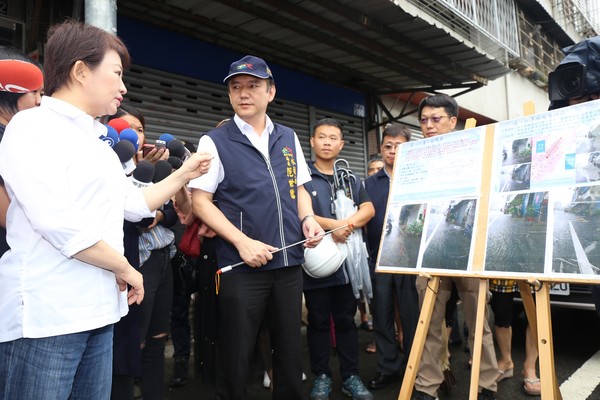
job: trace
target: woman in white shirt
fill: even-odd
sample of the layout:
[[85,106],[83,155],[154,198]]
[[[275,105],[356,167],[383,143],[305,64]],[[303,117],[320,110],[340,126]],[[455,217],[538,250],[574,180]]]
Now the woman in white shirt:
[[209,169],[211,155],[197,154],[161,183],[139,190],[125,177],[117,155],[98,138],[106,133],[106,128],[95,118],[115,113],[126,91],[121,75],[130,62],[127,49],[119,38],[96,27],[73,21],[68,21],[50,28],[45,51],[46,94],[39,107],[19,113],[8,125],[0,149],[0,168],[11,202],[7,215],[7,239],[11,249],[0,261],[0,392],[5,399],[106,399],[110,397],[112,356],[112,325],[127,313],[128,304],[142,302],[144,294],[143,278],[123,257],[123,218],[134,221],[150,216],[186,182],[205,173]]

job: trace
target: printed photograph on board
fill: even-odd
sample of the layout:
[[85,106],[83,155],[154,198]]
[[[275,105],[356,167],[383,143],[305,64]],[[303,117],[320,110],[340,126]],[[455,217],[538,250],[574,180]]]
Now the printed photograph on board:
[[441,201],[431,204],[427,218],[427,227],[422,264],[422,268],[429,268],[467,271],[473,240],[473,228],[477,211],[477,199],[457,199],[447,201]]
[[556,273],[594,275],[600,275],[600,249],[598,231],[600,220],[600,186],[582,186],[566,188],[551,192],[554,206],[552,271]]
[[525,273],[543,273],[545,256],[548,214],[548,192],[532,192],[528,193],[504,194],[493,195],[490,199],[490,209],[488,221],[488,231],[485,264],[485,271]]
[[379,265],[390,267],[416,268],[422,237],[425,216],[427,212],[427,208],[425,204],[390,204],[388,210],[382,238],[382,246],[379,258]]

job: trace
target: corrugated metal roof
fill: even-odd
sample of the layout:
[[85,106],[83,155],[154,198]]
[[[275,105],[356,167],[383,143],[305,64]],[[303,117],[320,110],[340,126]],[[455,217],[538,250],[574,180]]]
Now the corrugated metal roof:
[[366,93],[381,94],[406,91],[462,87],[494,79],[511,71],[506,62],[498,60],[456,35],[451,35],[430,21],[412,15],[390,0],[250,0],[246,1],[232,0],[128,0],[118,2],[118,13],[172,30],[243,53],[253,51],[279,64],[308,74],[323,80]]

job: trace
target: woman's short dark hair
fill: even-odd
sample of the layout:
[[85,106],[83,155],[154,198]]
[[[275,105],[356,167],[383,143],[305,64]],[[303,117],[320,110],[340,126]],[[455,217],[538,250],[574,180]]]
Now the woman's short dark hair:
[[431,96],[425,97],[420,103],[418,109],[418,119],[422,118],[421,117],[422,109],[427,106],[434,108],[444,108],[450,117],[458,117],[459,107],[455,99],[449,95],[443,94],[436,94]]
[[123,42],[116,36],[95,26],[72,20],[68,20],[49,28],[48,37],[45,48],[44,65],[46,76],[45,90],[46,94],[51,95],[57,90],[65,85],[69,84],[71,68],[78,61],[82,61],[91,69],[95,69],[102,61],[106,53],[110,50],[116,51],[120,58],[124,69],[130,66],[130,55]]
[[[0,91],[0,113],[14,115],[19,111],[18,106],[18,100],[26,93],[19,93]],[[4,46],[0,46],[0,60],[17,60],[27,62],[36,65],[41,71],[43,67],[36,61],[27,56],[20,51],[12,47]]]

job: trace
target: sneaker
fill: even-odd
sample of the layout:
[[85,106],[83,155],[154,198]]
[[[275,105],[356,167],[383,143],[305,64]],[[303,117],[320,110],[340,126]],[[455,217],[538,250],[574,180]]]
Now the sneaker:
[[482,390],[478,395],[477,399],[480,400],[497,400],[496,393],[487,389],[482,389]]
[[411,400],[438,400],[437,398],[420,391],[414,391],[413,396],[412,394]]
[[352,375],[344,381],[342,385],[342,392],[347,395],[351,396],[353,400],[373,400],[373,394],[367,390],[359,376],[355,375]]
[[328,400],[330,394],[332,390],[332,382],[330,377],[325,374],[321,374],[315,378],[313,382],[313,387],[310,396],[312,400]]

